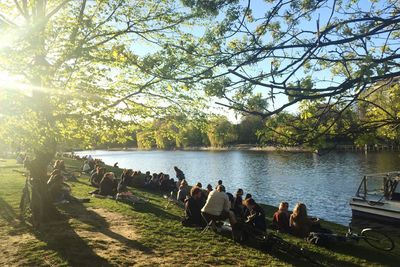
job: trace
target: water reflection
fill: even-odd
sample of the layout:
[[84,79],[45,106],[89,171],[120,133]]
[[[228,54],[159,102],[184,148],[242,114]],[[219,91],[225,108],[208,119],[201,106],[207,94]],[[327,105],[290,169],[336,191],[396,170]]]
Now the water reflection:
[[139,151],[131,152],[119,151],[84,151],[76,154],[84,155],[89,154],[102,159],[107,163],[111,165],[118,161],[120,167],[127,167],[138,170],[156,172],[163,172],[174,174],[173,166],[178,165],[185,173],[189,183],[193,184],[199,181],[205,186],[209,183],[214,187],[219,179],[223,180],[227,190],[234,193],[239,188],[243,188],[246,193],[251,193],[257,201],[273,205],[277,205],[282,200],[288,201],[292,209],[298,201],[306,203],[310,214],[346,225],[350,222],[351,212],[348,202],[355,192],[363,175],[367,173],[392,171],[396,170],[400,158],[398,153],[387,152],[375,153],[340,153],[332,152],[322,156],[306,153],[264,152],[236,151],[211,152],[207,151]]

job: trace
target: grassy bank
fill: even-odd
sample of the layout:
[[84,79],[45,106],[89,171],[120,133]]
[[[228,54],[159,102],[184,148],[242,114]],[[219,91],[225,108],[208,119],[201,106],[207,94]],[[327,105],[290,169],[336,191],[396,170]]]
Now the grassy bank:
[[[293,256],[289,253],[277,252],[266,253],[251,244],[240,245],[232,241],[229,236],[217,234],[210,231],[202,234],[200,229],[183,228],[180,223],[180,218],[183,214],[182,208],[172,205],[166,206],[167,202],[161,194],[140,189],[132,189],[134,193],[149,200],[147,204],[138,204],[133,207],[113,200],[92,198],[90,203],[80,204],[64,204],[58,206],[61,214],[59,219],[46,225],[39,231],[33,231],[18,221],[18,204],[25,177],[12,170],[23,170],[21,166],[15,164],[13,160],[1,160],[0,165],[0,237],[2,241],[0,245],[0,266],[131,266],[135,264],[140,266],[171,265],[201,266],[230,265],[254,266],[279,265],[311,266],[309,262]],[[288,235],[281,235],[284,239],[304,247],[310,251],[312,257],[325,266],[397,266],[400,260],[399,237],[397,233],[395,252],[381,252],[370,247],[364,241],[354,244],[340,244],[328,249],[314,246]],[[71,183],[74,195],[78,197],[87,197],[92,188],[88,184],[88,176],[81,176],[77,182]],[[324,226],[343,234],[346,230],[343,226],[324,222]],[[67,159],[67,168],[76,168],[82,163]],[[267,216],[271,217],[276,208],[265,206]],[[118,173],[118,169],[108,168]]]

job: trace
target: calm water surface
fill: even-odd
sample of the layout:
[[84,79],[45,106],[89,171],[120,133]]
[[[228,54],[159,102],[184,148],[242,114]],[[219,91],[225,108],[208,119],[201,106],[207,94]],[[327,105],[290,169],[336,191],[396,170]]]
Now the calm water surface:
[[177,166],[184,171],[190,185],[200,181],[204,187],[209,183],[214,187],[221,178],[228,192],[235,193],[238,188],[243,188],[245,193],[251,193],[256,201],[276,206],[283,200],[288,201],[291,209],[299,201],[304,202],[307,206],[311,215],[342,224],[349,224],[351,217],[351,211],[348,204],[349,200],[355,193],[363,175],[367,173],[382,172],[400,170],[399,164],[400,160],[399,153],[388,152],[372,153],[365,154],[361,153],[334,152],[321,156],[308,153],[232,151],[213,152],[207,151],[103,151],[99,150],[77,152],[78,155],[91,155],[96,158],[100,158],[107,164],[112,165],[117,161],[122,168],[131,168],[135,170],[169,173],[174,178],[173,166]]

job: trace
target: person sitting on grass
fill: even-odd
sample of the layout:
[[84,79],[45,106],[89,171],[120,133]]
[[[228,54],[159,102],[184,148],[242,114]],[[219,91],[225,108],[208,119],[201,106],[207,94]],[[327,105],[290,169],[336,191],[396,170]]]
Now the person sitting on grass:
[[292,234],[298,237],[304,238],[307,237],[312,230],[313,226],[316,226],[316,229],[319,225],[319,219],[317,219],[313,220],[308,217],[306,205],[302,203],[297,203],[293,210],[293,212],[290,216],[289,221],[290,230]]
[[223,181],[222,180],[218,180],[216,187],[220,185],[222,185]]
[[95,173],[98,171],[96,170],[102,166],[98,165],[95,165],[93,169],[91,170],[90,175],[91,176]]
[[153,187],[154,188],[158,187],[159,185],[159,177],[157,173],[153,173],[151,180],[150,178],[149,186]]
[[272,219],[272,227],[279,232],[288,233],[290,229],[289,225],[289,221],[290,215],[288,210],[289,204],[286,202],[281,202],[279,206],[279,210],[275,212]]
[[233,228],[237,221],[232,211],[230,211],[231,205],[228,196],[225,192],[225,188],[223,185],[219,185],[216,189],[209,194],[206,202],[204,206],[201,210],[202,214],[207,221],[208,222],[212,220],[214,222],[217,220],[221,221],[222,220],[229,219],[232,227]]
[[243,197],[243,190],[239,188],[236,193],[236,198],[235,196],[234,202],[233,209],[236,216],[242,218],[244,215],[244,209],[242,195]]
[[205,222],[202,218],[201,213],[202,204],[201,203],[201,189],[197,187],[193,187],[191,191],[191,195],[189,198],[185,199],[185,217],[183,221],[182,220],[182,225],[187,226],[198,226],[203,227],[205,226]]
[[132,178],[133,172],[133,170],[131,169],[124,169],[121,175],[120,180],[123,181],[126,186],[131,186],[132,184],[133,176]]
[[99,188],[100,183],[104,175],[105,171],[105,169],[101,167],[97,167],[96,172],[91,176],[90,181],[91,185],[97,188]]
[[206,188],[206,194],[207,198],[210,192],[211,193],[213,190],[213,188],[211,184],[208,184]]
[[134,196],[132,192],[128,190],[127,185],[124,180],[121,179],[119,183],[118,184],[117,191],[116,200],[129,203],[129,204],[144,203],[146,201],[136,196]]
[[[162,191],[167,191],[167,192],[171,190],[171,185],[170,176],[167,174],[163,174],[161,179],[160,180],[160,187]],[[175,189],[175,184],[174,182],[173,188]]]
[[[247,218],[249,215],[249,211],[247,207],[243,204],[243,218]],[[249,193],[247,193],[244,200],[245,201],[248,199],[252,198],[252,195]]]
[[[198,182],[195,187],[199,188],[201,191],[201,196],[200,200],[201,204],[201,207],[203,207],[207,199],[208,194],[207,191],[202,188],[202,184],[199,182]],[[193,188],[192,189],[193,191]]]
[[65,164],[63,160],[56,160],[53,167],[54,170],[58,169],[59,170],[62,172],[65,172],[66,171]]
[[83,165],[82,170],[84,173],[89,174],[91,170],[91,168],[87,160],[86,160]]
[[67,201],[70,199],[70,195],[71,189],[69,185],[65,183],[65,179],[62,175],[60,169],[56,169],[50,174],[50,178],[47,182],[48,189],[51,197],[54,202],[60,202]]
[[148,185],[149,184],[152,177],[151,173],[149,172],[151,171],[146,171],[145,176],[145,184]]
[[267,228],[266,225],[265,213],[263,209],[257,204],[253,198],[249,198],[244,201],[244,204],[249,211],[249,215],[247,216],[247,220],[245,221],[246,225],[251,226],[255,231],[260,232],[265,232]]
[[64,160],[56,160],[55,164],[54,165],[54,170],[56,169],[60,170],[62,175],[63,175],[66,180],[75,180],[75,182],[77,178],[76,177],[73,173],[67,171],[66,168]]
[[178,193],[177,194],[177,200],[182,201],[180,202],[184,202],[188,194],[188,185],[185,179],[184,178],[181,182]]
[[99,187],[99,194],[105,196],[115,196],[117,187],[116,185],[114,173],[110,172],[108,172],[104,174],[104,176],[100,182]]

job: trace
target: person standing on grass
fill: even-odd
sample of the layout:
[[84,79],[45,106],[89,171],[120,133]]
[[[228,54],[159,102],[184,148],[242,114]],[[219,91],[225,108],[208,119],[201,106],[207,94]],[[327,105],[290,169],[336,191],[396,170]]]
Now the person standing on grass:
[[185,175],[182,170],[181,170],[176,166],[174,166],[174,169],[176,173],[176,178],[178,178],[178,180],[182,180],[185,179]]

